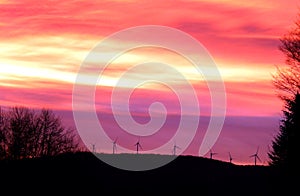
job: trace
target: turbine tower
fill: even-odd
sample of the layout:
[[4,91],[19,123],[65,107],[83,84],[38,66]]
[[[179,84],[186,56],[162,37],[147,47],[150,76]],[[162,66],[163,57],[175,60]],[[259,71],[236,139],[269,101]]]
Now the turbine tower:
[[95,146],[97,145],[93,144],[92,145],[92,151],[94,154],[96,150]]
[[176,142],[173,147],[173,148],[172,152],[175,157],[176,154],[176,149],[182,149],[180,147],[176,145]]
[[210,150],[210,159],[211,159],[214,157],[212,156],[218,154],[211,151],[213,150]]
[[254,164],[256,167],[257,163],[257,158],[261,163],[261,161],[258,155],[259,148],[258,146],[256,153],[248,157],[254,157]]
[[113,154],[115,154],[117,149],[117,142],[118,138],[116,138],[113,142]]
[[136,146],[136,151],[138,155],[139,149],[140,147],[142,150],[142,146],[140,144],[140,138],[134,146]]
[[229,161],[231,164],[233,159],[230,152],[229,153]]

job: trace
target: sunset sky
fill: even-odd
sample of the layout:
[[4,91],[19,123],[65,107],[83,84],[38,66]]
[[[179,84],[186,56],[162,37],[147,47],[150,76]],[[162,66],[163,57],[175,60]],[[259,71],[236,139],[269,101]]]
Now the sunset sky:
[[[72,93],[78,70],[88,54],[101,40],[120,30],[141,25],[161,25],[175,28],[188,34],[198,40],[209,52],[218,67],[226,88],[227,104],[226,117],[223,129],[213,149],[217,154],[214,158],[228,161],[228,151],[233,155],[233,162],[240,164],[254,164],[249,155],[254,154],[258,146],[260,147],[259,155],[263,164],[267,164],[268,159],[267,155],[268,147],[277,131],[281,115],[282,103],[278,98],[272,83],[272,75],[276,70],[275,65],[284,65],[284,57],[278,49],[280,39],[292,26],[297,17],[299,0],[258,0],[246,1],[222,0],[144,1],[124,0],[87,1],[81,0],[62,1],[54,0],[42,1],[26,0],[20,1],[0,0],[0,106],[5,107],[20,105],[36,108],[51,108],[59,114],[67,125],[75,127],[72,115]],[[95,92],[95,104],[103,126],[108,128],[112,138],[119,137],[119,144],[134,151],[135,136],[127,137],[112,118],[109,97],[121,74],[133,65],[154,60],[172,65],[189,80],[197,92],[201,114],[199,128],[194,140],[184,154],[197,155],[199,147],[209,120],[210,110],[210,96],[204,80],[189,66],[187,60],[175,53],[165,49],[148,47],[130,51],[113,61],[110,69],[105,70]],[[165,103],[170,115],[162,133],[157,133],[152,139],[142,138],[144,150],[155,148],[168,140],[166,131],[173,134],[177,127],[180,114],[177,97],[169,88],[156,84],[145,84],[133,92],[130,108],[136,122],[144,123],[149,121],[147,109],[153,100]],[[174,79],[171,74],[160,72],[150,67],[142,72],[136,71],[130,75],[130,80],[135,81],[143,80],[150,72],[161,78]],[[111,152],[111,145],[102,147],[98,144],[98,152]],[[108,47],[116,48],[125,43],[117,40]],[[123,99],[116,100],[122,116]],[[89,74],[98,74],[99,70],[94,70]],[[182,85],[180,81],[176,81],[179,89]],[[119,153],[126,152],[120,148]],[[156,152],[169,154],[171,152]]]

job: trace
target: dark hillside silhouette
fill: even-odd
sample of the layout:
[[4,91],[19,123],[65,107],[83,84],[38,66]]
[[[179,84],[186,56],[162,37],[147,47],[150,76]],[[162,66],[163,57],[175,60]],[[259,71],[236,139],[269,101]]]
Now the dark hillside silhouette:
[[[96,158],[93,154],[86,152],[80,152],[78,153],[69,153],[60,155],[53,157],[47,157],[35,159],[31,159],[4,161],[0,162],[1,181],[1,186],[5,188],[10,184],[23,189],[21,189],[23,193],[40,193],[36,188],[28,189],[33,185],[48,193],[58,194],[59,193],[81,193],[85,195],[96,193],[99,195],[108,194],[116,194],[119,190],[123,194],[127,193],[138,194],[154,194],[156,195],[181,193],[187,195],[193,194],[198,195],[238,195],[269,195],[277,193],[284,189],[283,183],[281,182],[282,176],[275,168],[267,166],[240,166],[225,162],[205,158],[189,156],[180,156],[169,164],[154,170],[138,172],[121,170],[110,166]],[[148,159],[166,158],[173,155],[118,154],[113,155],[102,155],[112,157],[117,160],[137,158],[136,157]],[[11,193],[18,189],[9,189]]]

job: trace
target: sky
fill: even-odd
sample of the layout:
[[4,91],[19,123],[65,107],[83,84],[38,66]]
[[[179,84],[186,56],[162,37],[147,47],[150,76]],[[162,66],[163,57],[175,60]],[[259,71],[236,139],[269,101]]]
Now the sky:
[[[125,29],[142,25],[160,25],[177,29],[191,36],[203,45],[212,57],[224,82],[226,95],[226,116],[223,128],[212,150],[218,153],[213,158],[228,161],[228,151],[233,155],[233,162],[240,164],[254,164],[250,156],[259,148],[260,164],[268,164],[267,152],[273,138],[276,134],[281,116],[282,104],[272,84],[272,76],[276,71],[275,65],[284,66],[284,55],[278,50],[279,40],[292,26],[297,17],[299,1],[291,0],[287,3],[283,0],[261,0],[245,1],[223,0],[150,1],[118,0],[93,1],[75,0],[68,1],[48,0],[43,2],[32,0],[16,1],[0,0],[0,104],[3,108],[19,105],[35,108],[50,108],[60,115],[66,125],[76,127],[72,114],[72,102],[73,88],[80,68],[93,48],[103,40],[114,33]],[[86,73],[87,83],[81,85],[89,85],[89,77],[102,74],[101,78],[97,83],[95,91],[95,105],[100,123],[112,140],[118,136],[119,152],[134,152],[134,144],[139,136],[124,131],[113,117],[111,105],[117,108],[117,115],[126,116],[126,104],[122,96],[130,90],[129,86],[117,84],[118,79],[134,65],[152,61],[165,63],[172,66],[187,79],[195,90],[201,113],[194,113],[194,102],[190,102],[185,114],[181,114],[180,103],[175,91],[183,88],[185,81],[179,80],[168,71],[161,71],[158,66],[150,66],[142,70],[133,70],[127,77],[129,84],[141,82],[154,76],[154,80],[163,79],[174,84],[173,90],[162,84],[153,82],[142,84],[132,91],[129,104],[130,114],[137,123],[145,124],[150,121],[148,107],[154,102],[159,101],[164,104],[167,111],[166,123],[154,135],[147,137],[141,137],[144,152],[155,149],[167,141],[175,142],[173,137],[182,115],[198,117],[200,122],[193,139],[189,145],[178,153],[198,156],[198,150],[211,116],[211,96],[206,81],[193,67],[189,61],[173,51],[164,48],[144,47],[128,51],[112,61],[107,69],[101,71],[95,66]],[[114,51],[134,40],[113,40],[106,46]],[[92,139],[92,135],[86,145],[95,144],[99,152],[111,152],[111,142],[103,146]],[[118,85],[119,95],[111,104],[112,90]],[[156,118],[162,118],[162,111],[155,107]],[[158,150],[154,152],[169,154],[171,152]],[[189,102],[190,96],[184,96],[184,100]],[[176,138],[176,142],[180,144],[181,138]],[[89,119],[85,119],[86,125],[90,124]],[[93,66],[99,62],[88,62]],[[169,37],[161,37],[162,41]]]

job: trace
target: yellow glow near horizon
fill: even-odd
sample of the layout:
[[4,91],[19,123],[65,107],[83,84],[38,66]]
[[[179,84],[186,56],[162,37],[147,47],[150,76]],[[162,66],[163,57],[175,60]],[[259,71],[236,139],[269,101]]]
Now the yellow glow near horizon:
[[[25,67],[24,65],[20,65],[6,64],[0,63],[1,71],[1,73],[0,78],[7,79],[11,77],[19,77],[20,79],[23,77],[32,78],[47,79],[60,81],[72,83],[74,82],[75,75],[72,73],[54,70],[53,69],[41,68],[31,67],[25,64]],[[30,86],[30,81],[26,81],[28,82],[28,86]]]
[[[96,41],[90,40],[81,41],[75,38],[69,38],[54,36],[48,36],[50,37],[26,39],[19,43],[2,42],[0,45],[1,51],[1,61],[0,65],[1,69],[0,80],[1,85],[8,86],[19,86],[31,88],[31,78],[35,80],[49,80],[65,82],[73,84],[75,81],[77,72],[81,64]],[[120,76],[130,67],[141,63],[150,62],[160,62],[171,66],[175,68],[193,83],[205,80],[187,59],[169,50],[158,48],[140,48],[124,53],[113,61],[108,67],[98,84],[106,86],[115,86]],[[271,76],[269,66],[262,65],[259,72],[249,66],[234,67],[229,65],[229,63],[222,63],[218,67],[224,81],[231,81],[246,82],[250,80],[269,80]],[[171,80],[174,78],[167,73],[157,73],[156,79],[162,78]],[[142,81],[146,74],[140,73],[133,73],[133,79]],[[86,76],[86,85],[91,85],[89,78],[92,75],[99,74],[92,69]],[[150,66],[148,70],[144,70],[147,72],[156,72]],[[22,82],[22,78],[26,78],[27,82]],[[98,58],[94,60],[97,61],[89,63],[97,63]],[[116,45],[111,45],[112,48],[117,47]],[[151,88],[151,84],[146,87]],[[39,46],[42,42],[43,47]],[[13,83],[10,81],[16,81]],[[155,88],[155,84],[152,87]]]

